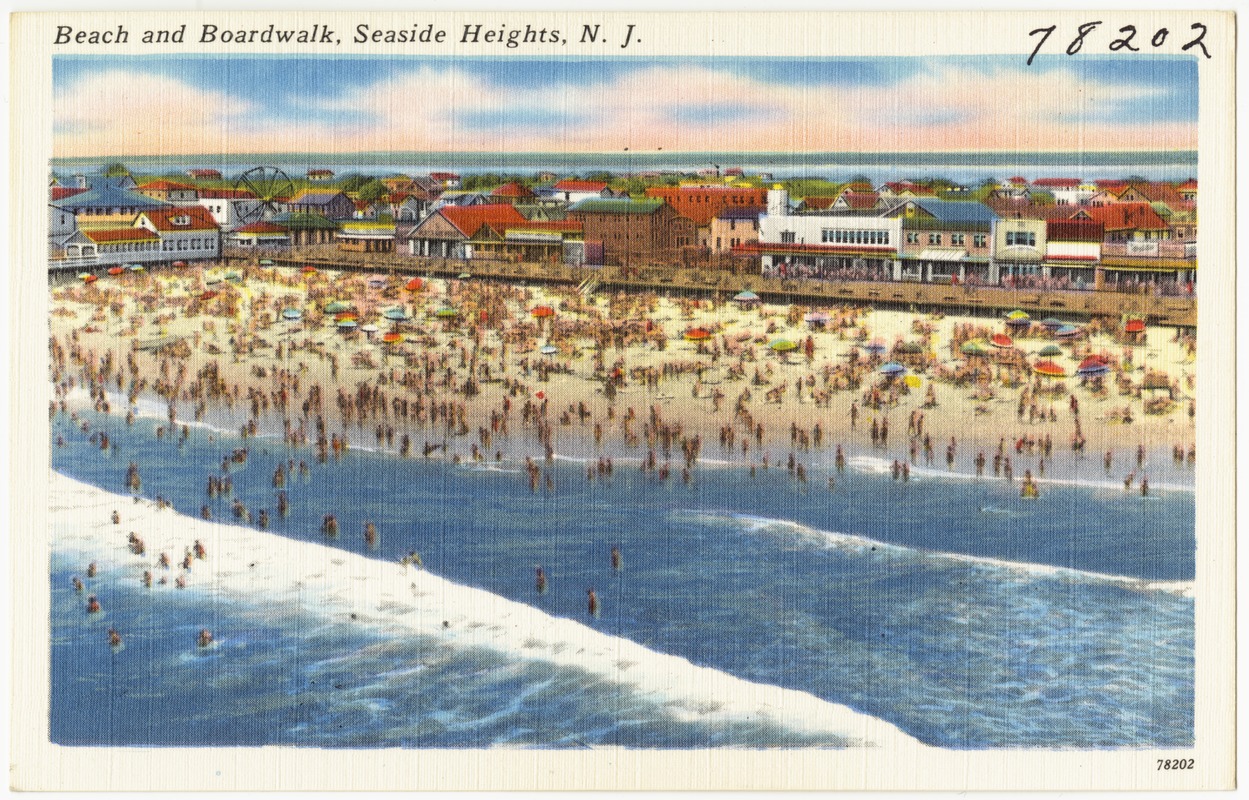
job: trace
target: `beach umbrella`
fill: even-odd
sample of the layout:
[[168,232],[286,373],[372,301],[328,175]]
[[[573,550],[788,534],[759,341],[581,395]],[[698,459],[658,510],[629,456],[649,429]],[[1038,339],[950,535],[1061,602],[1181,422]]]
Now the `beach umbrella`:
[[1054,333],[1055,336],[1061,338],[1067,338],[1079,335],[1080,331],[1079,327],[1067,324],[1059,328]]
[[922,353],[924,349],[922,344],[918,342],[905,342],[898,345],[896,349],[900,352],[904,353],[913,354]]
[[819,325],[827,324],[831,319],[831,315],[826,311],[820,310],[807,313],[804,317],[804,321],[808,323]]
[[462,272],[456,277],[461,280],[466,280],[472,277],[470,273],[466,272]]
[[327,303],[324,307],[324,312],[332,314],[348,311],[351,307],[350,303],[339,300],[335,300]]
[[397,307],[393,307],[384,311],[383,316],[388,320],[396,322],[401,322],[410,319],[410,317],[403,308]]
[[693,327],[686,330],[684,334],[684,339],[691,341],[700,341],[710,338],[712,334],[707,329],[699,327]]
[[1016,319],[1008,319],[1004,322],[1008,327],[1015,328],[1025,328],[1031,325],[1031,320],[1027,318],[1018,318]]
[[904,374],[906,370],[905,366],[897,362],[891,362],[884,363],[879,369],[880,374],[890,377],[895,377]]
[[1061,320],[1054,317],[1048,317],[1042,320],[1042,324],[1048,329],[1055,330],[1066,324]]
[[1077,368],[1077,372],[1081,374],[1089,373],[1098,374],[1104,374],[1109,371],[1109,367],[1107,359],[1103,356],[1097,355],[1090,355],[1081,361]]
[[301,310],[296,308],[286,308],[281,313],[283,318],[290,321],[297,321],[301,319],[303,315]]
[[357,328],[357,322],[353,319],[345,319],[337,322],[337,328],[341,331],[346,332],[351,331]]
[[746,303],[759,302],[760,298],[757,294],[750,290],[743,290],[733,297],[733,301],[741,303]]
[[1146,328],[1145,320],[1141,319],[1129,319],[1124,326],[1124,331],[1128,333],[1137,333],[1144,332]]
[[904,382],[909,388],[918,389],[922,385],[922,381],[918,375],[909,374],[904,377]]
[[778,338],[769,343],[769,348],[777,352],[787,352],[795,349],[799,346],[791,340],[782,338]]
[[347,320],[358,320],[358,315],[351,311],[344,311],[336,314],[334,316],[335,321],[339,322]]
[[1019,309],[1016,309],[1006,314],[1006,318],[1009,320],[1016,320],[1020,319],[1025,320],[1029,320],[1030,316],[1025,312]]
[[145,271],[145,267],[140,264],[133,264],[129,266],[130,270],[134,272],[140,272]]
[[540,305],[531,310],[532,317],[539,318],[545,318],[554,316],[556,312],[555,312],[554,308],[548,305]]
[[307,274],[313,274],[317,272],[316,268],[310,265],[306,265],[302,267],[302,273]]
[[379,327],[372,323],[363,325],[359,329],[364,332],[365,332],[367,337],[371,338],[373,334],[379,331]]
[[[177,267],[187,267],[187,262],[179,260],[172,263],[172,266]],[[265,262],[260,262],[263,263]]]
[[92,283],[99,279],[94,274],[88,273],[83,273],[78,276],[85,283]]
[[111,276],[115,276],[123,274],[125,270],[124,268],[120,266],[109,268],[108,273]]
[[883,353],[886,349],[885,343],[879,339],[874,339],[863,347],[865,349],[874,354],[878,354]]
[[208,301],[213,299],[219,294],[215,291],[211,290],[207,290],[201,294],[199,299],[202,301]]
[[372,275],[367,280],[367,284],[370,289],[379,289],[385,287],[388,279],[384,276],[380,275]]
[[995,347],[1006,349],[1013,347],[1013,341],[1010,336],[1003,333],[998,333],[991,336],[990,343]]
[[558,347],[549,344],[543,346],[539,348],[539,352],[544,355],[553,355],[558,353]]
[[414,277],[408,281],[405,287],[408,291],[418,291],[422,289],[423,285],[422,279],[418,277]]
[[975,339],[964,343],[961,347],[962,354],[981,356],[986,355],[988,351],[983,340]]
[[224,274],[225,280],[230,281],[237,281],[242,279],[241,273],[234,271],[230,271]]
[[[260,265],[265,266],[271,266],[275,263],[270,259],[261,259],[259,262]],[[179,264],[175,263],[175,267]]]
[[1063,368],[1051,360],[1044,360],[1036,362],[1033,366],[1033,370],[1038,374],[1047,377],[1060,378],[1064,378],[1068,375]]
[[403,334],[396,332],[387,332],[381,338],[382,342],[386,344],[396,344],[401,343],[404,339]]
[[442,307],[435,312],[435,316],[439,318],[452,318],[458,316],[459,312],[455,309],[451,307]]
[[1043,347],[1038,353],[1039,356],[1047,357],[1059,355],[1063,353],[1062,349],[1058,346],[1051,343]]

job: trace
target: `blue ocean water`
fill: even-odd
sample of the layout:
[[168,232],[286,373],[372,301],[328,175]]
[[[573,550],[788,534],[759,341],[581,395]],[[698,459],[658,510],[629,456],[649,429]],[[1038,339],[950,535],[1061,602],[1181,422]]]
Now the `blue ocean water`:
[[[1093,484],[1046,485],[1041,501],[1019,500],[1017,484],[925,475],[903,484],[869,470],[848,469],[829,492],[824,471],[800,485],[783,469],[699,468],[691,485],[657,479],[621,462],[610,477],[587,482],[583,463],[556,462],[554,492],[532,491],[517,464],[473,466],[356,451],[326,465],[276,439],[249,440],[247,464],[232,466],[233,497],[207,500],[204,485],[239,439],[197,428],[184,446],[153,436],[154,423],[88,414],[93,430],[107,430],[116,448],[104,454],[62,415],[52,422],[54,470],[120,493],[129,461],[141,464],[144,496],[161,496],[190,516],[207,501],[218,519],[229,519],[232,499],[270,511],[273,532],[392,561],[415,549],[429,571],[750,681],[798,689],[888,721],[926,743],[947,747],[1184,747],[1193,741],[1193,598],[1179,589],[1194,575],[1194,495],[1181,489],[1141,496]],[[103,581],[105,619],[86,620],[68,579],[83,567],[53,555],[52,738],[61,743],[476,747],[501,744],[552,747],[838,746],[763,723],[677,719],[660,701],[630,693],[580,669],[537,667],[489,650],[454,650],[406,632],[268,614],[245,598],[153,597],[132,581]],[[274,468],[289,459],[308,461],[310,475],[288,479],[289,517],[275,514]],[[206,618],[221,641],[205,655],[192,642]],[[112,653],[102,632],[111,624],[127,630],[125,649]],[[337,514],[343,534],[329,541],[318,530],[325,513]],[[381,541],[371,550],[360,535],[366,520],[377,525]],[[589,586],[603,602],[598,619],[585,613]],[[532,577],[540,564],[549,578],[549,591],[539,596]],[[623,554],[620,570],[610,566],[611,547]]]

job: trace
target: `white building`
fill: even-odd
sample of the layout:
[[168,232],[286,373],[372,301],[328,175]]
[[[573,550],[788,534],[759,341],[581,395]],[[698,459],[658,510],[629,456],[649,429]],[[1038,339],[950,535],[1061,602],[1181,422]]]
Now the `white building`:
[[863,214],[794,214],[790,211],[788,193],[777,187],[768,192],[767,213],[760,218],[758,243],[742,246],[737,252],[758,254],[761,258],[763,273],[768,276],[846,280],[900,280],[901,261],[898,254],[902,243],[902,219]]
[[213,259],[219,258],[221,250],[221,230],[207,210],[199,206],[184,206],[144,211],[137,216],[133,227],[146,229],[155,233],[160,238],[162,255],[168,260],[179,260],[183,261]]
[[246,190],[226,189],[200,189],[196,204],[206,209],[221,230],[225,232],[229,232],[261,219],[262,203]]

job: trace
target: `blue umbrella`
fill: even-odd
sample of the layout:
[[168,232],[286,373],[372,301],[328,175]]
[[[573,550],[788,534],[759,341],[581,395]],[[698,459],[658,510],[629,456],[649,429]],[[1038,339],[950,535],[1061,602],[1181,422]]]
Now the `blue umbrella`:
[[559,349],[555,346],[550,344],[542,346],[539,350],[539,352],[544,355],[552,355],[557,353]]
[[1078,327],[1066,324],[1055,331],[1055,336],[1062,337],[1069,337],[1078,335],[1081,331]]
[[884,375],[889,376],[897,376],[905,373],[906,369],[903,365],[897,362],[888,362],[880,367],[879,372]]
[[386,310],[383,315],[387,319],[393,321],[404,321],[410,318],[408,314],[402,308],[395,307]]
[[291,321],[300,320],[302,317],[302,311],[296,308],[286,308],[281,313],[283,318]]

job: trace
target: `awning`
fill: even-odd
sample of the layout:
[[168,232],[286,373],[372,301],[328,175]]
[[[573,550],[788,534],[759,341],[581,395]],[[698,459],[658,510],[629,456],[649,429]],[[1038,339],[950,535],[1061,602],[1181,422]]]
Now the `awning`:
[[964,260],[968,258],[968,252],[965,250],[951,249],[925,249],[920,253],[919,260],[924,261],[942,261],[951,262]]

